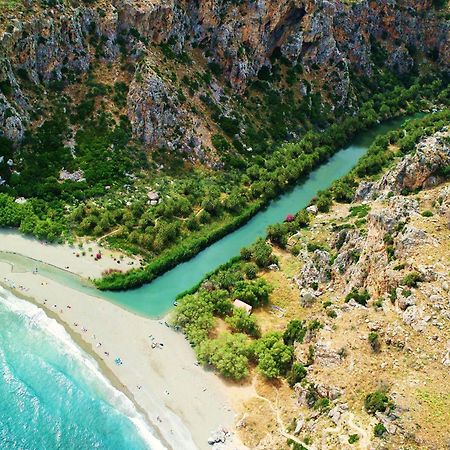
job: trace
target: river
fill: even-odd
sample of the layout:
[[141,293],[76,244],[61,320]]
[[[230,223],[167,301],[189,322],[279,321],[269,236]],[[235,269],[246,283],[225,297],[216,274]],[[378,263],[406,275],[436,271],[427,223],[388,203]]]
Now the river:
[[[365,154],[375,138],[401,126],[409,118],[403,118],[387,121],[359,134],[347,147],[337,152],[325,163],[315,170],[303,181],[287,192],[271,202],[243,226],[211,245],[190,260],[179,265],[148,284],[133,290],[115,292],[107,291],[101,292],[82,283],[78,278],[58,269],[42,264],[38,265],[41,273],[64,284],[93,295],[107,299],[129,310],[146,317],[159,318],[165,315],[172,306],[177,295],[197,284],[208,273],[235,256],[239,255],[240,249],[253,243],[258,237],[265,236],[268,226],[281,221],[289,214],[293,214],[306,206],[318,191],[326,189],[336,180],[348,173],[356,164],[359,158]],[[17,265],[30,266],[23,257],[13,255]],[[32,267],[37,267],[36,262],[32,262]],[[11,254],[8,258],[11,262]]]

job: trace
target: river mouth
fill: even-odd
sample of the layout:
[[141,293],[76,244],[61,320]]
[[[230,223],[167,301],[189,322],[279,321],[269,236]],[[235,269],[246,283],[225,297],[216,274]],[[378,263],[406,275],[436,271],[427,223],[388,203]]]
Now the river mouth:
[[[91,286],[75,275],[55,267],[40,263],[40,268],[46,276],[60,283],[91,295],[109,300],[122,307],[141,316],[158,319],[167,314],[178,295],[200,282],[204,276],[239,254],[241,248],[250,245],[259,237],[264,237],[268,226],[281,221],[289,214],[293,214],[307,206],[318,191],[326,189],[335,181],[348,173],[365,153],[376,138],[398,128],[408,120],[423,116],[423,113],[412,116],[389,120],[357,135],[348,146],[338,151],[323,164],[312,172],[301,182],[272,201],[245,224],[200,252],[194,257],[139,288],[126,291],[100,291]],[[0,259],[14,264],[15,270],[31,270],[36,261],[19,255],[0,253]]]

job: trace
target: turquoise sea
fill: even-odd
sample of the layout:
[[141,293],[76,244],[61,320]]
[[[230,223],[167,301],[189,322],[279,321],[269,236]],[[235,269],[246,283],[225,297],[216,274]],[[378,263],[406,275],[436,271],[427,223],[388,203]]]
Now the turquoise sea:
[[5,450],[14,449],[35,450],[71,450],[98,449],[125,450],[164,449],[162,445],[128,398],[112,386],[100,372],[96,362],[74,343],[63,327],[34,305],[17,297],[0,287],[0,363],[1,367],[0,394],[0,449]]

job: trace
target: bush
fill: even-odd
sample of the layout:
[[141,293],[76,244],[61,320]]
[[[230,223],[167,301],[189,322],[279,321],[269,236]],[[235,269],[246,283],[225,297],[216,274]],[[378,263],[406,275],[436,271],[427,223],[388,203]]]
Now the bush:
[[358,434],[351,434],[353,435],[349,435],[349,439],[348,440],[349,444],[353,444],[359,441],[359,439],[360,439]]
[[366,288],[362,291],[359,291],[354,287],[349,294],[345,297],[345,301],[346,303],[353,299],[359,304],[366,306],[367,302],[370,298],[370,296]]
[[410,273],[404,277],[401,284],[402,284],[409,287],[417,287],[417,284],[422,281],[422,276],[417,272],[412,272]]
[[352,217],[363,218],[367,216],[370,211],[371,208],[369,204],[363,204],[352,207],[350,207],[349,212],[350,212],[348,217],[350,218]]
[[374,436],[377,437],[382,437],[387,431],[386,427],[381,423],[377,423],[374,428]]
[[391,402],[385,392],[379,391],[375,391],[375,392],[368,394],[365,399],[364,405],[367,412],[371,414],[375,414],[377,412],[384,412],[392,407]]
[[324,397],[317,399],[313,406],[313,408],[317,410],[324,411],[328,410],[330,406],[330,401],[328,398]]
[[223,152],[227,150],[229,150],[230,146],[227,140],[220,134],[214,134],[211,139],[211,141],[214,147],[221,152]]
[[292,345],[296,342],[302,343],[305,336],[307,330],[305,326],[303,321],[297,320],[291,320],[288,325],[283,335],[283,340],[286,345]]
[[294,363],[289,371],[287,376],[287,380],[290,386],[292,387],[297,383],[301,381],[305,378],[307,374],[307,370],[303,365],[298,363]]
[[421,214],[423,217],[432,217],[433,215],[432,211],[428,210],[423,211]]
[[381,346],[378,333],[374,332],[370,332],[368,336],[368,341],[371,347],[374,352],[378,352],[380,350],[380,346]]

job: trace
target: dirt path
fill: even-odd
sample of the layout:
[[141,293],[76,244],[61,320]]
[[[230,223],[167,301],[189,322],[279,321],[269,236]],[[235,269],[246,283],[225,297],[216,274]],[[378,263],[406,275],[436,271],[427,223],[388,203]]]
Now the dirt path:
[[278,431],[281,435],[287,439],[290,439],[295,442],[303,446],[307,450],[315,450],[315,447],[308,446],[307,444],[302,441],[297,437],[287,432],[286,427],[282,418],[280,409],[278,405],[278,391],[274,387],[276,394],[275,405],[274,402],[259,394],[256,389],[256,376],[252,382],[255,392],[255,397],[264,401],[268,403],[275,416],[278,426]]

